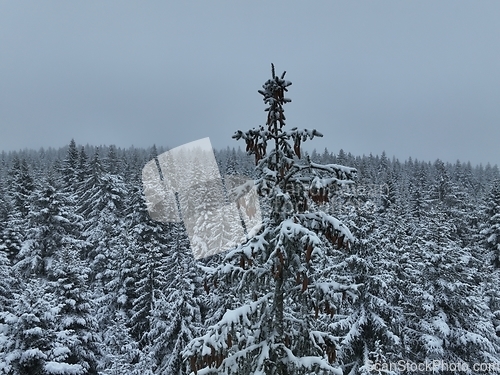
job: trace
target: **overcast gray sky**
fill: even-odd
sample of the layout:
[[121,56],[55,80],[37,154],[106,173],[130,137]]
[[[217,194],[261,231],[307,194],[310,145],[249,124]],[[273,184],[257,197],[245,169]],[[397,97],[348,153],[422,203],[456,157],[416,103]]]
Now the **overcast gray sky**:
[[500,164],[500,1],[329,1],[30,1],[0,1],[0,150],[65,146],[73,137],[78,144],[114,144],[120,147],[161,145],[173,147],[208,136],[216,148],[244,145],[230,138],[236,129],[246,130],[265,122],[264,103],[257,91],[270,75],[270,63],[274,62],[279,73],[287,69],[287,78],[293,83],[288,94],[293,101],[285,107],[289,127],[315,128],[324,134],[324,139],[309,141],[309,147],[337,152],[341,148],[356,155],[385,152],[402,160],[412,157],[418,159]]

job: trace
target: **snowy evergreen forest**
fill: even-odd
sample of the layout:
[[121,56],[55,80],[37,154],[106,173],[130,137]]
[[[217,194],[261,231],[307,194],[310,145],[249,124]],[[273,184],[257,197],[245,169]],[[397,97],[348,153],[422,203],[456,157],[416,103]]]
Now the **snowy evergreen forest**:
[[[145,164],[167,150],[154,147],[149,149],[79,146],[72,140],[66,148],[0,153],[0,374],[317,374],[363,374],[390,373],[372,368],[374,363],[441,361],[470,364],[475,363],[500,363],[500,174],[497,166],[391,159],[384,155],[355,156],[341,150],[342,144],[332,144],[332,150],[305,152],[300,142],[306,140],[311,150],[318,132],[285,128],[282,106],[288,101],[281,92],[291,83],[274,75],[260,90],[269,110],[266,126],[234,136],[246,141],[248,153],[239,148],[241,142],[222,150],[214,150],[221,175],[242,175],[256,179],[262,196],[264,226],[256,236],[236,249],[195,261],[183,223],[160,223],[149,218],[140,174]],[[193,209],[203,211],[207,196],[191,196],[189,202]],[[193,181],[196,164],[185,172],[187,181]],[[294,211],[280,210],[289,200]]]

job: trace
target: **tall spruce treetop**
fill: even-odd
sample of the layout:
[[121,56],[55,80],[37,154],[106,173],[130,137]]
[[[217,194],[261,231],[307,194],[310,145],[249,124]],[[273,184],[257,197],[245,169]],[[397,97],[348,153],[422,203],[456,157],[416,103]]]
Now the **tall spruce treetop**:
[[11,199],[13,203],[15,210],[20,213],[23,218],[26,218],[29,211],[29,198],[34,189],[34,185],[27,162],[24,158],[21,161],[18,157],[14,157],[11,173],[10,185],[12,185],[10,190],[11,194]]
[[79,154],[74,139],[71,139],[66,157],[63,161],[61,170],[63,182],[66,189],[73,187],[76,183],[77,179],[78,168]]
[[[328,201],[330,193],[336,186],[352,183],[356,169],[334,164],[319,165],[308,158],[301,162],[301,143],[321,134],[315,130],[285,130],[284,104],[290,102],[284,95],[291,83],[284,79],[285,73],[277,77],[272,66],[272,76],[259,91],[267,105],[267,125],[246,132],[238,131],[233,138],[246,140],[248,154],[255,155],[258,193],[269,203],[270,212],[263,220],[261,228],[249,229],[255,236],[227,253],[221,265],[214,268],[204,267],[206,273],[205,289],[208,293],[213,285],[219,293],[234,301],[232,309],[228,309],[219,322],[209,327],[204,335],[191,341],[183,353],[194,374],[282,374],[343,373],[336,359],[336,347],[341,340],[327,332],[326,323],[340,308],[343,300],[356,298],[356,285],[345,285],[335,280],[335,275],[326,274],[327,254],[335,248],[348,247],[353,238],[350,231],[339,220],[317,209],[320,204]],[[274,147],[267,152],[269,143]]]

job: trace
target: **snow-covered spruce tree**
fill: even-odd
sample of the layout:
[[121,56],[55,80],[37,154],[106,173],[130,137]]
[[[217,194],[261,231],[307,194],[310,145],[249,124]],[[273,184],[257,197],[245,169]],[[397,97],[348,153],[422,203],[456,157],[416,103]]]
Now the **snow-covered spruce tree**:
[[[3,243],[3,248],[12,264],[21,250],[22,242],[24,241],[28,224],[26,219],[29,209],[30,201],[30,197],[34,189],[33,180],[29,171],[28,165],[23,158],[22,162],[16,154],[12,161],[12,166],[6,179],[2,181],[4,185],[5,193],[4,191],[3,202],[0,198],[0,211],[1,215],[0,222],[0,242]],[[7,169],[7,165],[3,167]]]
[[23,218],[25,218],[29,210],[29,198],[34,189],[33,180],[27,163],[24,157],[21,161],[17,156],[14,158],[12,168],[10,172],[10,188],[11,200],[16,211],[20,213]]
[[6,251],[6,247],[1,238],[0,239],[0,352],[2,352],[1,346],[4,341],[2,338],[3,328],[2,330],[5,316],[11,309],[13,304],[14,296],[13,292],[16,290],[17,284],[12,274],[12,270],[11,263],[8,258]]
[[[52,352],[55,360],[68,368],[63,370],[59,364],[60,373],[65,373],[97,374],[97,361],[99,336],[96,332],[97,323],[93,313],[93,302],[86,285],[88,270],[79,258],[79,252],[76,248],[65,247],[59,251],[59,255],[55,261],[53,276],[54,281],[48,283],[47,294],[54,297],[54,301],[57,305],[57,313],[54,318],[53,325],[57,338],[52,341],[53,347]],[[74,372],[69,371],[72,367]]]
[[407,351],[408,359],[415,362],[438,360],[447,363],[498,363],[499,342],[494,333],[492,314],[486,303],[484,281],[487,277],[485,264],[468,247],[462,247],[452,239],[455,228],[448,223],[445,214],[441,210],[441,206],[437,205],[430,209],[422,223],[415,225],[414,231],[406,240],[406,251],[400,257],[401,268],[406,275],[406,282],[403,289],[405,298],[401,303],[405,311],[405,326],[402,330],[402,340]]
[[2,222],[0,228],[0,247],[6,254],[11,263],[14,263],[16,258],[20,251],[25,234],[25,220],[22,219],[20,213],[13,210],[7,199],[6,199],[4,208],[9,209],[6,217]]
[[96,309],[96,315],[99,329],[103,336],[100,350],[104,353],[104,359],[100,366],[108,368],[108,363],[117,362],[117,371],[128,370],[125,366],[127,358],[121,358],[120,348],[126,347],[130,354],[135,347],[123,327],[117,327],[117,322],[127,321],[129,317],[121,309],[124,304],[122,291],[123,281],[122,275],[124,263],[129,257],[129,247],[126,228],[125,215],[125,201],[128,191],[121,177],[109,172],[106,167],[111,169],[109,159],[102,163],[97,148],[89,164],[84,168],[88,170],[88,176],[78,185],[79,212],[84,218],[84,227],[82,234],[86,241],[86,246],[81,253],[82,260],[89,262],[90,268],[88,283],[97,304]]
[[72,139],[68,147],[68,151],[66,157],[62,162],[62,166],[60,169],[61,174],[64,188],[71,191],[75,188],[78,178],[78,170],[79,154],[74,139]]
[[[6,181],[2,177],[0,173],[0,234],[3,229],[7,220],[9,211],[11,211],[11,209],[9,201],[6,194]],[[1,174],[1,169],[0,172]]]
[[[182,360],[180,353],[199,331],[201,318],[196,294],[200,292],[199,284],[196,275],[200,271],[196,269],[195,261],[189,247],[189,240],[181,223],[161,223],[152,219],[148,213],[145,196],[142,191],[142,184],[137,182],[127,218],[130,228],[130,242],[136,270],[130,276],[134,278],[133,293],[124,293],[123,297],[131,302],[129,325],[131,334],[137,342],[141,352],[133,371],[144,374],[149,371],[159,374],[179,374],[182,368]],[[196,182],[197,174],[185,176],[188,181]],[[157,159],[156,149],[153,149],[149,159]]]
[[[80,227],[80,217],[74,214],[71,200],[60,189],[50,172],[48,172],[43,181],[39,182],[32,196],[32,202],[28,216],[29,230],[17,263],[14,268],[20,278],[21,287],[10,314],[5,319],[9,330],[7,352],[15,354],[7,356],[7,363],[12,363],[13,374],[39,373],[44,374],[67,374],[71,373],[86,374],[94,374],[96,365],[95,357],[96,339],[91,317],[90,298],[86,291],[85,278],[87,270],[78,263],[79,252],[84,243],[78,237]],[[35,306],[40,306],[41,312],[34,314]],[[39,297],[36,293],[40,293],[39,302],[33,297]],[[74,254],[70,258],[64,254]]]
[[201,321],[201,311],[199,271],[196,266],[194,258],[190,248],[187,234],[181,223],[170,223],[169,228],[172,238],[170,246],[170,253],[165,255],[164,262],[168,271],[167,276],[168,282],[162,291],[162,295],[155,299],[150,320],[149,345],[157,365],[155,374],[170,374],[175,375],[183,373],[183,366],[181,352],[200,331]]
[[[158,299],[164,299],[163,290],[167,282],[167,270],[168,266],[164,260],[171,252],[168,245],[171,237],[168,230],[168,224],[163,224],[151,219],[146,208],[146,203],[140,182],[136,181],[133,190],[133,199],[130,203],[130,207],[127,217],[129,232],[129,244],[132,249],[130,253],[134,258],[134,272],[130,276],[134,278],[131,285],[133,289],[129,291],[127,286],[122,287],[123,291],[120,296],[120,300],[124,301],[123,307],[128,307],[129,320],[128,324],[131,335],[137,342],[142,351],[149,343],[148,335],[151,329],[152,311]],[[154,145],[148,158],[157,159],[157,151]]]
[[[344,220],[353,230],[356,240],[347,255],[339,254],[343,261],[331,265],[330,270],[339,274],[344,274],[356,284],[364,284],[359,289],[359,298],[347,307],[346,311],[336,316],[336,320],[328,326],[333,331],[343,336],[338,355],[344,366],[344,372],[350,375],[377,374],[371,370],[374,363],[395,362],[401,358],[401,343],[398,330],[402,323],[403,312],[399,304],[402,294],[399,287],[399,253],[398,248],[400,240],[404,235],[404,225],[396,211],[396,206],[390,205],[383,213],[383,218],[373,202],[369,200],[355,208]],[[383,359],[376,355],[381,351],[384,355]]]
[[4,250],[4,247],[0,238],[0,374],[5,372],[6,362],[6,358],[9,354],[10,334],[11,336],[10,326],[7,322],[12,315],[12,309],[16,303],[15,300],[16,296],[15,292],[17,288],[17,283],[12,275],[12,268]]
[[79,153],[78,160],[78,165],[76,173],[77,181],[77,185],[79,185],[83,183],[88,175],[92,172],[91,167],[88,161],[88,157],[84,147],[82,146]]
[[32,195],[32,202],[27,216],[29,228],[26,239],[18,256],[19,260],[14,267],[27,276],[32,275],[45,278],[53,276],[54,269],[53,262],[63,248],[74,246],[83,248],[83,241],[78,239],[81,228],[81,217],[75,214],[73,204],[70,198],[59,189],[53,176],[49,172],[44,181],[40,182]]
[[117,304],[116,296],[119,282],[117,265],[123,258],[123,253],[126,246],[126,235],[124,219],[125,214],[124,201],[128,192],[125,185],[120,176],[111,174],[105,170],[101,164],[98,150],[97,149],[90,164],[90,175],[81,184],[78,189],[79,203],[78,211],[84,218],[84,228],[82,233],[87,242],[87,246],[82,252],[82,258],[91,262],[90,284],[100,291],[103,304]]
[[138,247],[136,254],[136,260],[138,264],[138,268],[135,277],[136,298],[132,300],[131,318],[129,322],[132,336],[136,339],[141,349],[145,347],[149,342],[148,337],[151,327],[152,311],[157,301],[165,298],[163,294],[164,287],[167,283],[167,265],[164,261],[168,255],[169,249],[167,243],[168,234],[165,229],[146,221],[143,226],[134,228],[142,238],[137,238],[133,245]]
[[[0,373],[12,375],[39,374],[43,375],[96,374],[94,370],[94,354],[91,349],[93,341],[93,333],[87,330],[88,326],[88,319],[79,311],[80,318],[73,320],[74,314],[66,314],[67,304],[73,304],[71,299],[66,299],[66,305],[58,302],[58,297],[52,293],[53,287],[48,284],[46,280],[39,278],[33,278],[23,285],[23,289],[16,295],[13,304],[12,313],[5,314],[5,320],[6,324],[3,328],[6,338],[2,342],[2,347],[0,351]],[[82,307],[86,304],[81,301],[75,301],[75,308]]]
[[500,269],[500,180],[497,180],[492,183],[492,187],[487,197],[484,210],[487,222],[481,232],[486,238],[486,246],[490,252],[490,258],[496,269]]
[[[255,155],[257,177],[256,184],[258,192],[270,202],[271,210],[255,236],[228,253],[220,266],[207,269],[205,289],[218,288],[218,293],[233,298],[235,302],[219,322],[207,328],[206,333],[190,342],[182,353],[194,374],[308,374],[317,373],[338,374],[343,373],[335,357],[339,338],[319,329],[318,314],[334,314],[342,299],[355,298],[357,285],[345,285],[334,281],[335,275],[323,275],[321,271],[327,261],[327,251],[333,247],[348,247],[353,238],[349,230],[338,220],[322,212],[308,212],[309,200],[324,202],[328,200],[329,187],[353,182],[356,169],[333,164],[323,165],[314,163],[308,158],[301,164],[301,142],[322,135],[315,130],[284,130],[285,120],[283,105],[291,100],[283,96],[291,82],[275,75],[273,65],[272,76],[259,91],[268,107],[267,125],[245,132],[238,131],[233,138],[246,140],[248,153]],[[268,143],[275,147],[267,153]]]
[[6,325],[4,329],[7,340],[3,341],[0,353],[1,373],[10,375],[33,374],[44,374],[52,372],[44,372],[45,365],[49,360],[53,345],[56,340],[54,329],[54,320],[58,310],[52,296],[47,291],[45,282],[34,278],[23,285],[23,289],[14,298],[13,313],[5,316]]
[[500,292],[497,287],[500,281],[500,180],[494,180],[491,189],[487,195],[484,206],[483,213],[485,222],[482,226],[481,234],[484,238],[486,254],[486,258],[491,260],[493,270],[489,279],[490,285],[487,295],[488,295],[490,308],[494,314],[493,323],[495,327],[496,335],[500,338]]

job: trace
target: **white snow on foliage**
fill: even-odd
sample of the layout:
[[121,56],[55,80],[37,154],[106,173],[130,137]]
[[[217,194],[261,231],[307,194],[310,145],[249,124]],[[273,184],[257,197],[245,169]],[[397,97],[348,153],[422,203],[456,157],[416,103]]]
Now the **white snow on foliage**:
[[29,349],[24,351],[21,356],[21,360],[22,362],[27,361],[34,359],[45,359],[48,357],[42,351],[36,348],[37,349]]
[[77,364],[71,364],[55,362],[46,362],[44,368],[47,374],[62,375],[76,375],[83,374],[84,370],[82,366]]

